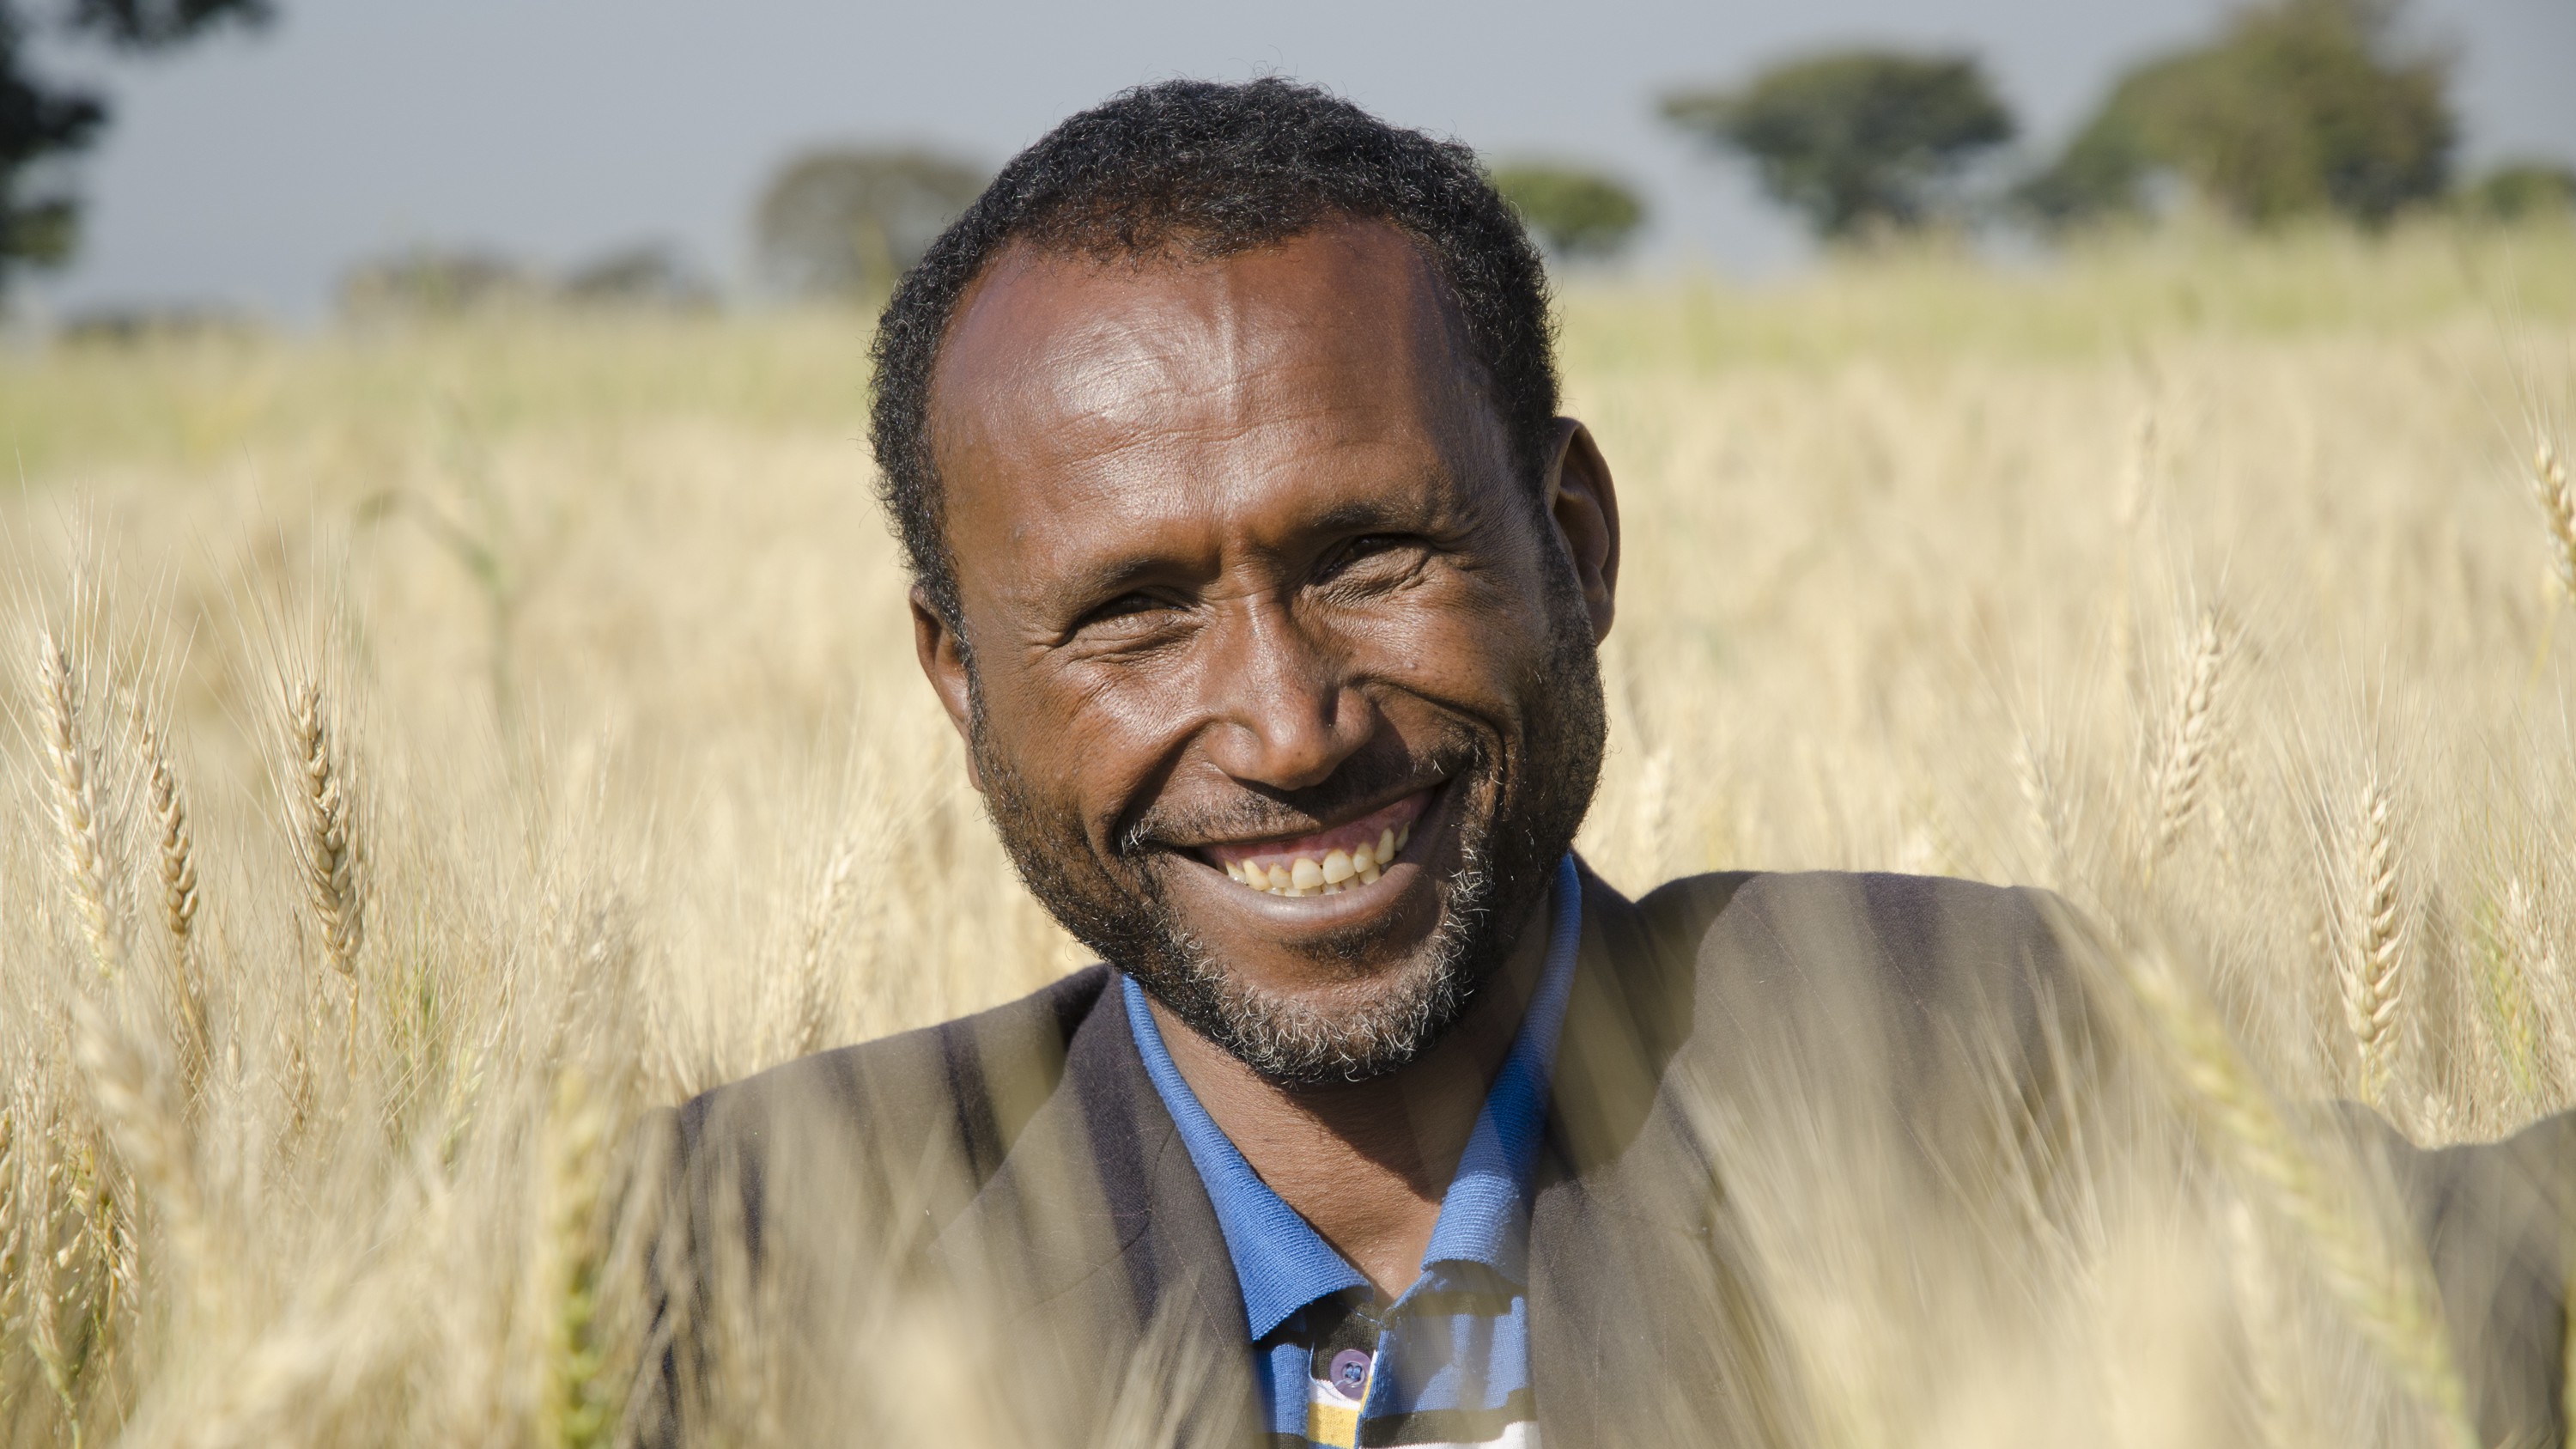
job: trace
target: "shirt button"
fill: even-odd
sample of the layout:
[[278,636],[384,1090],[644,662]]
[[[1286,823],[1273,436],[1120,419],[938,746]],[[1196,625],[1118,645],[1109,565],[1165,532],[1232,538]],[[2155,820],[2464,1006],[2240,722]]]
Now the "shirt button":
[[1330,1382],[1346,1396],[1355,1399],[1360,1398],[1367,1382],[1372,1356],[1368,1352],[1357,1349],[1346,1349],[1335,1354],[1329,1366]]

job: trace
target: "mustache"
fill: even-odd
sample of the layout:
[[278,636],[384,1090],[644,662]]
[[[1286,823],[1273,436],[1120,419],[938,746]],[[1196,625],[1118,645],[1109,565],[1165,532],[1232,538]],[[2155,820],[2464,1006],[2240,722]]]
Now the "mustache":
[[1418,751],[1365,751],[1344,762],[1329,778],[1312,786],[1291,790],[1241,784],[1233,798],[1219,803],[1182,806],[1155,806],[1120,832],[1114,845],[1122,858],[1201,841],[1293,835],[1311,832],[1338,818],[1348,818],[1406,792],[1405,787],[1480,775],[1489,767],[1489,752],[1480,740],[1463,732]]

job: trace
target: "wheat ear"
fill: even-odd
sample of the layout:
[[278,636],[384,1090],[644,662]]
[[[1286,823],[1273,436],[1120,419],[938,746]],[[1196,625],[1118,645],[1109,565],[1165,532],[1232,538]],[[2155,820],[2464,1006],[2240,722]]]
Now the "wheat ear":
[[2216,711],[2225,650],[2225,637],[2215,610],[2202,615],[2182,696],[2176,707],[2156,774],[2157,800],[2149,865],[2168,853],[2195,812],[2216,731]]
[[2368,1341],[2412,1393],[2433,1411],[2442,1441],[2453,1449],[2472,1449],[2478,1441],[2448,1333],[2424,1263],[2397,1247],[2380,1225],[2351,1201],[2352,1193],[2302,1141],[2214,1012],[2186,983],[2169,956],[2152,951],[2115,953],[2123,976],[2161,1040],[2182,1084],[2187,1105],[2206,1123],[2221,1150],[2250,1181],[2257,1201],[2292,1227],[2317,1264],[2326,1283]]
[[855,837],[843,840],[825,866],[805,925],[783,1045],[783,1057],[790,1059],[818,1051],[829,1033],[838,1005],[837,983],[827,951],[833,932],[852,905],[862,876],[876,874],[862,870],[862,845]]
[[2367,1102],[2381,1103],[2392,1075],[2397,1041],[2396,1022],[2404,991],[2402,936],[2389,794],[2375,778],[2366,782],[2360,795],[2354,851],[2354,894],[2346,941],[2338,962],[2339,985],[2347,1024],[2359,1049],[2361,1093]]
[[592,1449],[607,1442],[614,1424],[615,1395],[604,1381],[600,1322],[601,1264],[596,1237],[608,1126],[606,1110],[593,1101],[579,1073],[566,1070],[557,1080],[554,1108],[548,1126],[542,1257],[537,1281],[541,1295],[539,1322],[545,1337],[541,1366],[544,1412],[538,1426],[541,1442],[551,1449]]
[[170,937],[183,1051],[182,1084],[192,1095],[202,1078],[209,1047],[206,1001],[197,956],[194,923],[198,908],[198,875],[191,818],[185,794],[159,733],[147,727],[141,731],[140,742],[146,770],[146,796],[155,835],[163,924]]
[[2570,1001],[2569,984],[2560,958],[2540,920],[2533,892],[2520,877],[2508,880],[2500,908],[2507,947],[2513,953],[2539,1015],[2550,1056],[2562,1071],[2576,1052],[2576,1001]]
[[66,880],[96,967],[102,976],[115,976],[122,965],[122,944],[117,935],[111,899],[111,868],[98,775],[82,732],[82,701],[79,681],[63,644],[49,630],[39,637],[38,681],[43,704],[43,744],[51,787],[51,810]]
[[365,931],[359,844],[353,823],[345,768],[335,752],[323,694],[317,685],[307,683],[295,694],[290,717],[291,744],[296,769],[293,830],[305,879],[307,899],[321,933],[326,960],[336,971],[353,978]]
[[2258,1433],[2266,1449],[2293,1449],[2303,1436],[2296,1434],[2292,1390],[2283,1361],[2281,1340],[2286,1323],[2272,1261],[2258,1216],[2242,1197],[2231,1195],[2222,1209],[2227,1266],[2238,1305]]
[[184,954],[194,948],[193,926],[198,907],[198,882],[191,821],[185,795],[159,735],[147,731],[142,742],[147,765],[148,801],[156,831],[164,923],[176,948]]
[[2063,801],[2035,742],[2026,733],[2020,740],[2013,759],[2016,782],[2041,852],[2044,885],[2059,886],[2067,870],[2069,829]]
[[344,763],[337,757],[324,696],[318,685],[306,682],[292,698],[289,719],[291,762],[295,772],[289,791],[290,831],[304,878],[306,896],[330,967],[346,979],[349,990],[344,1048],[347,1068],[355,1074],[360,1000],[355,965],[365,934],[362,864]]
[[166,1085],[140,1051],[85,998],[75,998],[75,1057],[122,1157],[159,1206],[163,1228],[193,1286],[203,1289],[202,1276],[214,1263],[193,1143],[180,1110],[170,1099]]
[[2555,564],[2560,581],[2571,597],[2576,597],[2576,486],[2572,486],[2566,459],[2545,436],[2538,441],[2531,459],[2535,490],[2555,547]]

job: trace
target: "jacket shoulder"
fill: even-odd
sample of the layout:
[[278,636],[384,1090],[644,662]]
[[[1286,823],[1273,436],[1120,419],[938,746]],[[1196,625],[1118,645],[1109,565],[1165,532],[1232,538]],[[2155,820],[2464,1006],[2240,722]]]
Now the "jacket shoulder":
[[1640,914],[1687,980],[1693,1069],[1732,1092],[1788,1101],[1838,1096],[1847,1109],[1893,1114],[1927,1130],[1935,1117],[1983,1112],[1998,1090],[2034,1108],[2066,1083],[2054,1080],[2071,1061],[2090,1060],[2100,1036],[2055,927],[2063,907],[2046,892],[1943,878],[1871,873],[1814,872],[1704,876],[1673,882],[1639,902]]
[[2063,908],[2047,892],[1949,878],[1880,873],[1716,873],[1669,882],[1637,903],[1651,933],[1685,950],[1701,983],[1769,995],[1853,990],[1930,1010],[2000,1004],[1997,993],[2063,974],[2063,955],[2052,919]]
[[869,1176],[934,1174],[956,1178],[953,1191],[968,1191],[995,1170],[1019,1129],[1059,1083],[1068,1042],[1079,1024],[1098,1003],[1111,979],[1107,967],[1095,964],[1016,1001],[949,1022],[800,1058],[703,1093],[676,1110],[668,1125],[677,1156],[693,1176],[747,1174],[756,1179],[792,1159],[811,1172],[828,1163]]
[[709,1091],[645,1122],[634,1161],[643,1189],[659,1199],[651,1292],[658,1372],[639,1374],[632,1406],[638,1443],[658,1448],[692,1441],[682,1428],[689,1404],[702,1402],[713,1361],[700,1325],[721,1308],[746,1312],[747,1295],[775,1289],[809,1310],[839,1312],[859,1283],[890,1292],[924,1269],[924,1250],[994,1176],[1021,1131],[1064,1082],[1068,1045],[1102,1000],[1112,974],[1097,964],[1012,1003],[943,1024],[805,1057]]

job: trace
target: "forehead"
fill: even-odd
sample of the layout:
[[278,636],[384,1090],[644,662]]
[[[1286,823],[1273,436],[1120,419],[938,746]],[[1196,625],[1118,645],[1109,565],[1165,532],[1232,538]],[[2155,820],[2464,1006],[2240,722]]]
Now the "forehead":
[[1108,505],[1135,524],[1171,510],[1294,504],[1279,486],[1301,474],[1319,486],[1338,473],[1425,467],[1480,451],[1498,427],[1448,291],[1417,245],[1385,223],[1343,222],[1233,257],[1114,260],[1007,251],[963,297],[932,380],[931,442],[947,494],[952,546],[967,569],[967,536],[999,523],[1008,535]]

